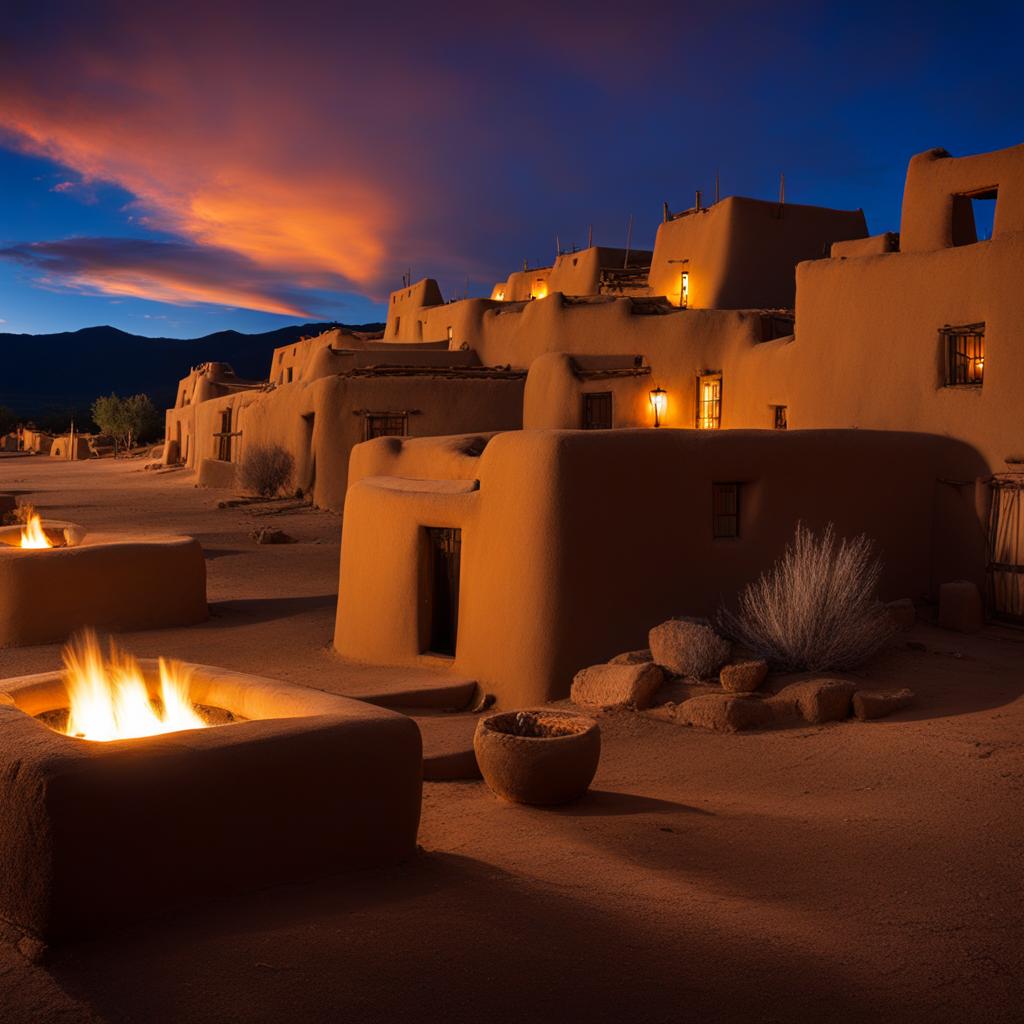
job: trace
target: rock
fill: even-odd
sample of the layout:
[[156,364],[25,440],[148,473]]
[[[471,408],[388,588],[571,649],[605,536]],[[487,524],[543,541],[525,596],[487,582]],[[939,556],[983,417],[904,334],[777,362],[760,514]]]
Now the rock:
[[25,959],[34,964],[39,964],[44,960],[47,954],[48,950],[47,944],[33,936],[25,935],[17,941],[17,949]]
[[669,620],[653,628],[648,635],[653,660],[674,675],[691,676],[697,678],[708,678],[714,676],[731,657],[731,644],[714,631],[706,619],[679,618]]
[[651,663],[653,659],[650,648],[627,652],[615,656],[607,663],[613,665]]
[[660,667],[649,661],[635,664],[604,664],[585,668],[575,675],[571,689],[571,700],[578,705],[592,708],[631,705],[641,708],[649,706],[655,694],[664,680],[664,673]]
[[815,724],[846,719],[850,714],[852,697],[856,689],[854,684],[846,680],[823,678],[802,681],[786,686],[771,698],[770,703],[777,717],[798,716],[807,722]]
[[885,609],[895,627],[900,630],[908,630],[913,627],[916,621],[916,610],[913,602],[909,597],[887,603]]
[[266,527],[261,527],[250,532],[250,537],[254,540],[256,544],[277,544],[296,543],[295,539],[283,531]]
[[675,721],[696,727],[723,732],[736,732],[768,725],[773,719],[772,709],[762,699],[726,694],[710,694],[690,698],[675,707]]
[[984,627],[984,615],[982,601],[978,587],[972,582],[960,580],[941,584],[939,592],[939,625],[945,628],[966,633],[977,632]]
[[768,674],[768,663],[763,659],[747,659],[740,661],[734,661],[724,666],[719,673],[719,679],[722,686],[726,691],[744,693],[756,691]]
[[905,688],[897,690],[883,691],[859,690],[853,695],[852,702],[853,711],[856,717],[861,720],[875,719],[883,717],[910,706],[914,701],[914,694],[910,689]]

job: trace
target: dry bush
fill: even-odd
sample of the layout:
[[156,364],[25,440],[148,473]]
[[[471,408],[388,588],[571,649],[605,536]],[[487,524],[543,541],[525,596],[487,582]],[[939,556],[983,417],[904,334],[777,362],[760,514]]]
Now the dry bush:
[[240,479],[244,489],[265,498],[273,497],[290,484],[294,473],[294,460],[291,454],[279,445],[254,445],[246,451],[240,466]]
[[799,523],[794,538],[778,562],[741,593],[737,613],[724,609],[719,616],[719,627],[736,642],[745,645],[779,669],[819,671],[852,669],[866,661],[890,640],[896,630],[890,617],[875,596],[882,564],[874,554],[872,542],[864,534],[849,540],[837,540],[831,523],[820,537]]

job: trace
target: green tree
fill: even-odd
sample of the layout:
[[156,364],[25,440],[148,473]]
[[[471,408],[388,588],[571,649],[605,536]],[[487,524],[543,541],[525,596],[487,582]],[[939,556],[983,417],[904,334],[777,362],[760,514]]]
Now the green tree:
[[115,446],[130,450],[134,443],[152,436],[159,430],[160,416],[147,394],[137,394],[123,399],[113,393],[108,396],[101,396],[94,401],[91,408],[91,416],[101,432],[109,434],[114,438]]

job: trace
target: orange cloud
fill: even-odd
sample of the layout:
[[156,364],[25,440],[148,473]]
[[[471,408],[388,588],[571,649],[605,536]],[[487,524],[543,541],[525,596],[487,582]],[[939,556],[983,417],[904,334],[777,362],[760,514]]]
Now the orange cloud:
[[303,293],[279,286],[277,275],[234,253],[182,243],[135,239],[74,238],[59,242],[24,243],[0,249],[0,258],[13,260],[29,268],[39,286],[140,298],[180,305],[212,303],[301,317],[310,316]]

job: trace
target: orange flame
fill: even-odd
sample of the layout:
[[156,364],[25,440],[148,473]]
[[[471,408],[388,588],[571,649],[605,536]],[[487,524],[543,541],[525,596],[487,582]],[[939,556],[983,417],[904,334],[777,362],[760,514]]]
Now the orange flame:
[[30,513],[26,525],[22,527],[20,544],[21,548],[41,549],[54,547],[42,528],[41,518],[38,514]]
[[70,642],[63,651],[65,670],[63,676],[69,699],[70,711],[65,732],[69,735],[96,741],[107,741],[162,734],[204,727],[208,725],[197,713],[189,697],[191,671],[180,663],[159,659],[160,695],[158,704],[151,700],[141,668],[132,656],[119,650],[111,641],[109,657],[105,660],[95,632],[85,631]]

